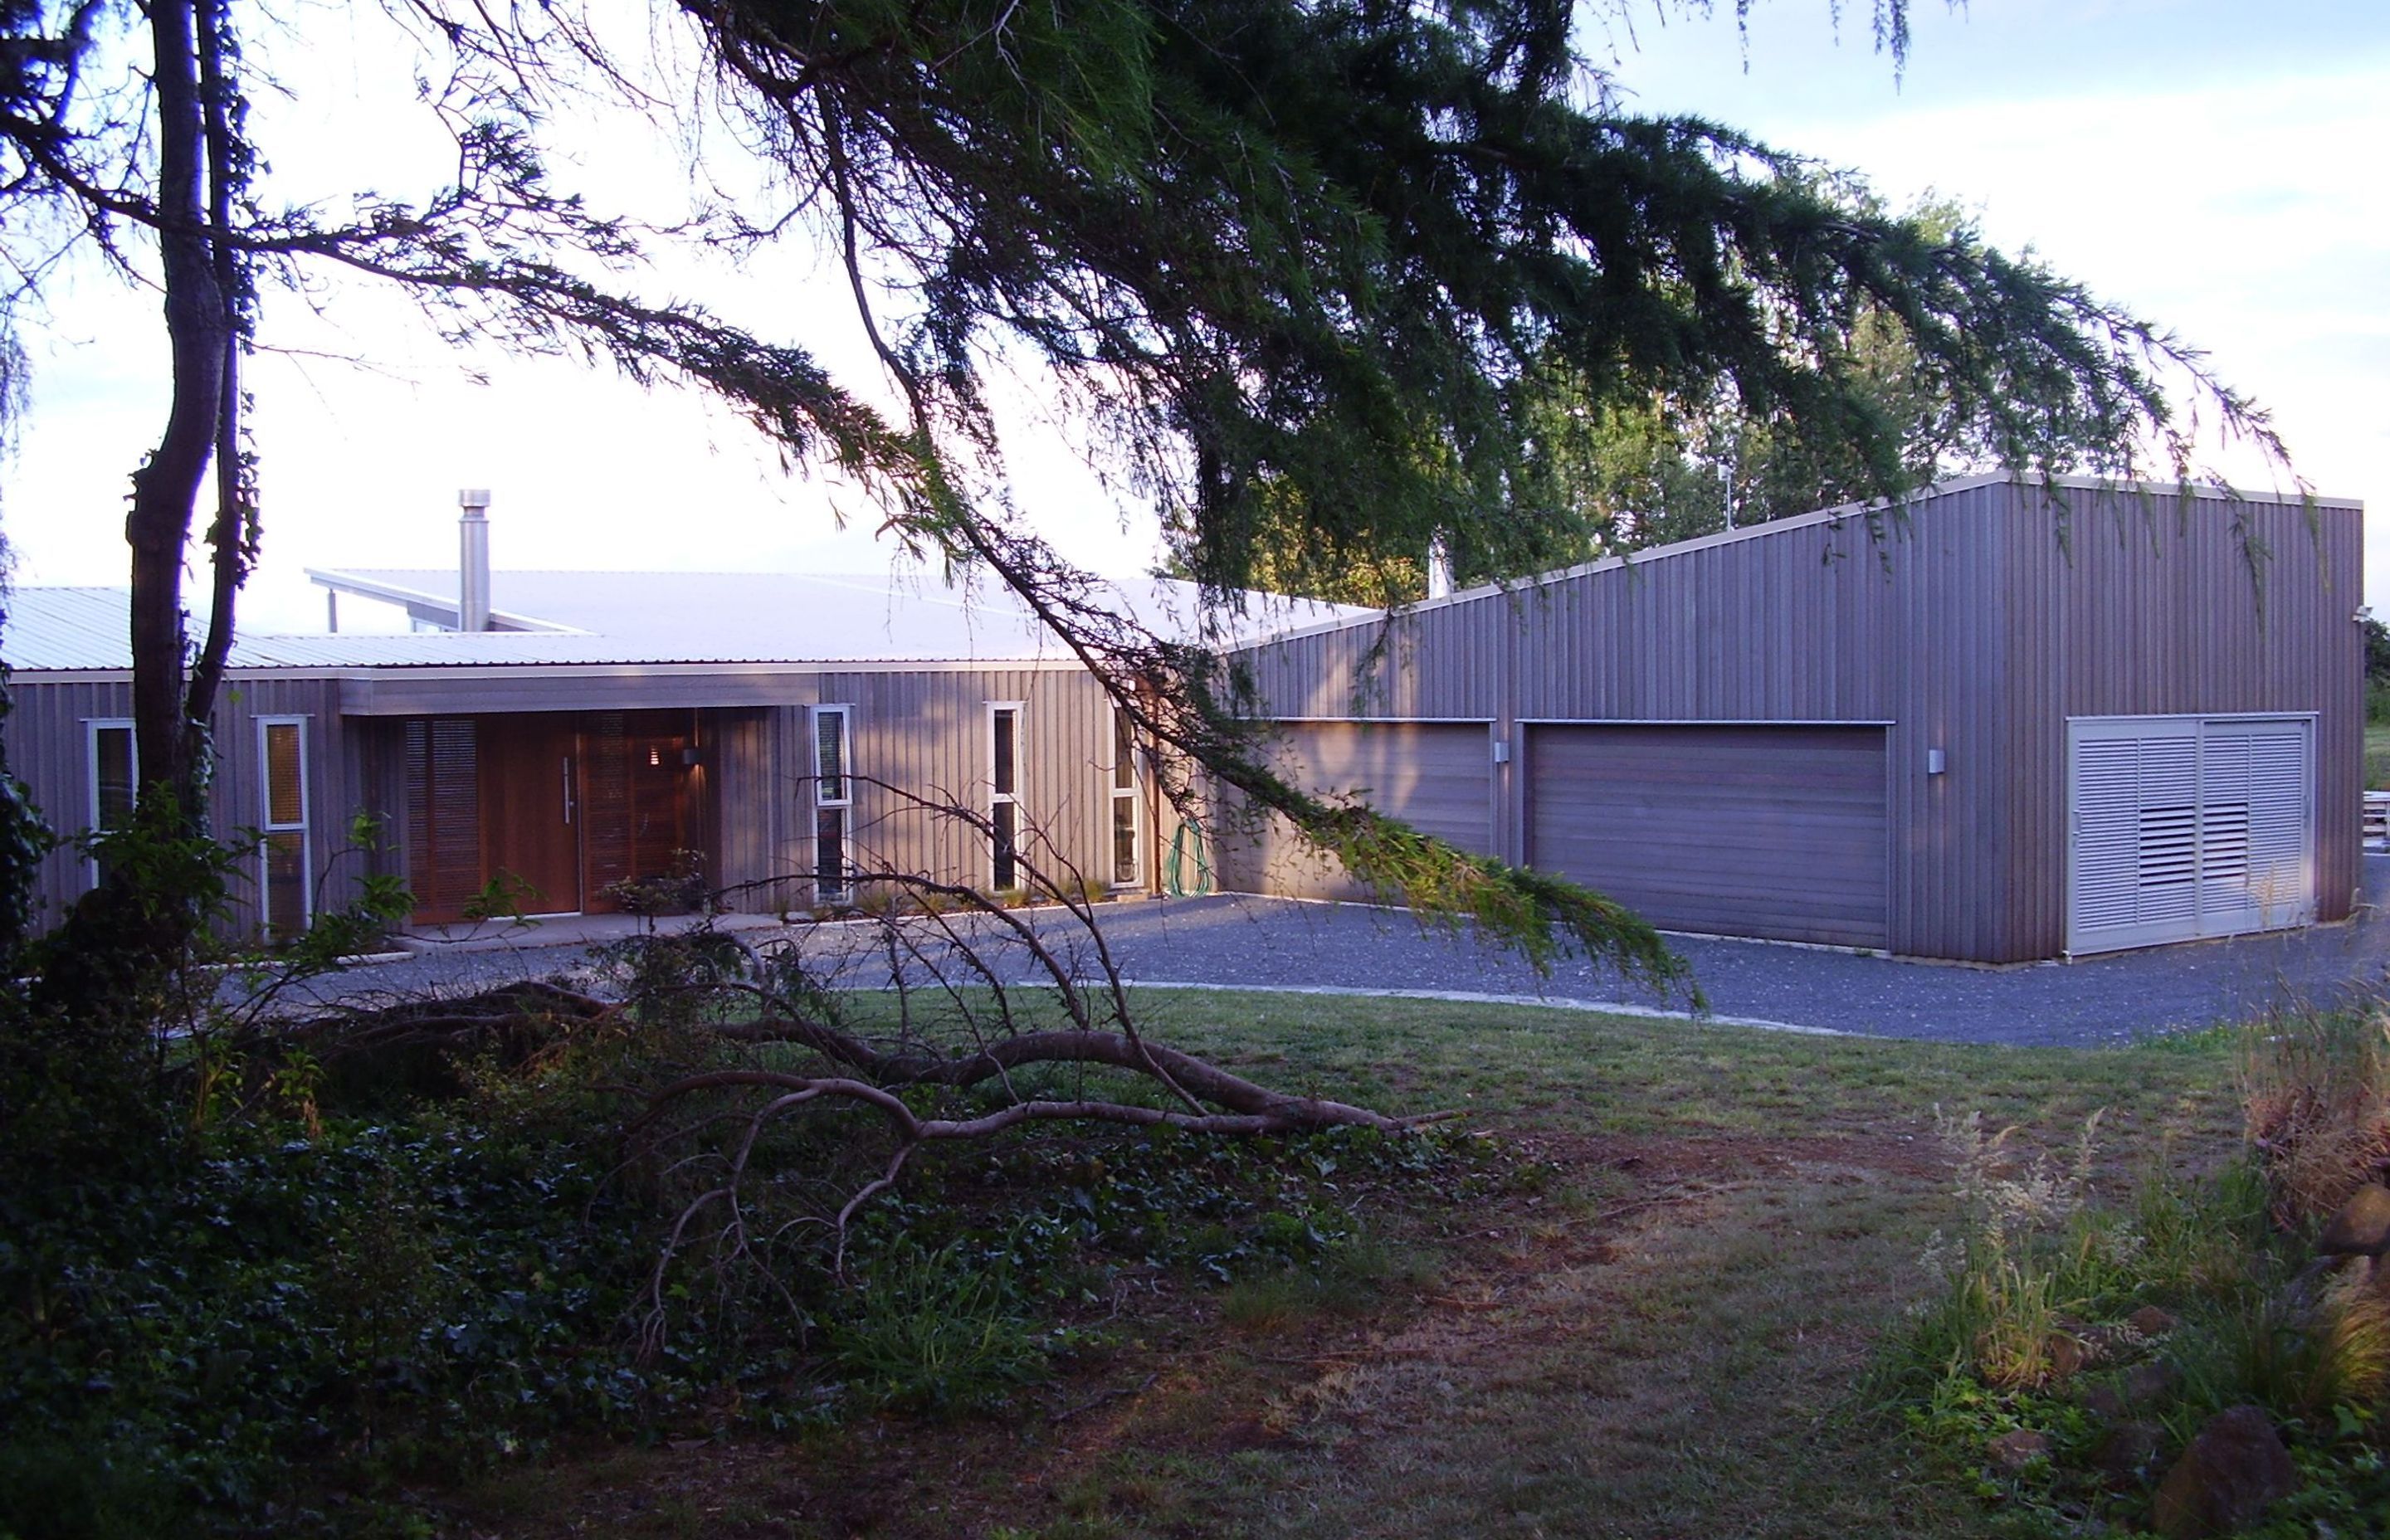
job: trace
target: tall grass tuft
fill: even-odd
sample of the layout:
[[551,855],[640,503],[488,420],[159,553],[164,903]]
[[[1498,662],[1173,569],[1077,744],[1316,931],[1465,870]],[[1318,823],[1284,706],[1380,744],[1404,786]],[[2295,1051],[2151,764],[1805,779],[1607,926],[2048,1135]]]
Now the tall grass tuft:
[[957,1243],[932,1251],[911,1246],[893,1250],[853,1299],[848,1312],[826,1324],[832,1358],[849,1378],[849,1387],[865,1404],[935,1413],[969,1412],[997,1405],[1017,1387],[1048,1377],[1050,1352],[1006,1278],[979,1269]]
[[2381,1407],[2390,1393],[2390,1300],[2362,1265],[2344,1271],[2327,1290],[2321,1303],[2317,1360],[2308,1399],[2311,1407],[2318,1411],[2339,1405]]
[[2363,1184],[2380,1178],[2390,1166],[2390,1007],[2376,1006],[2334,1010],[2303,1007],[2275,1012],[2253,1026],[2243,1038],[2241,1067],[2245,1135],[2267,1174],[2272,1217],[2284,1229],[2302,1230],[2329,1217]]
[[2081,1362],[2081,1349],[2065,1326],[2087,1294],[2101,1291],[2121,1256],[2139,1248],[2139,1239],[2116,1227],[2078,1223],[2090,1189],[2090,1170],[2100,1115],[2088,1119],[2069,1157],[2012,1149],[2015,1128],[1986,1132],[1980,1112],[1951,1116],[1935,1108],[1936,1134],[1951,1156],[1968,1227],[1954,1243],[1936,1234],[1923,1263],[1945,1277],[1948,1287],[1918,1321],[1911,1350],[1929,1373],[1971,1375],[1996,1390],[2040,1389]]

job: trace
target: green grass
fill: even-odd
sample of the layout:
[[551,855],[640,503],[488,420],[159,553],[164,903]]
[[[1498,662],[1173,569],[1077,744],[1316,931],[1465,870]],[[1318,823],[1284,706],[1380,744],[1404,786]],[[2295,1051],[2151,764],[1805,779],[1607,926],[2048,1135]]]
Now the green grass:
[[[1420,1187],[1402,1202],[1356,1212],[1360,1233],[1307,1270],[1248,1273],[1228,1290],[1169,1290],[1122,1304],[1109,1354],[990,1422],[880,1421],[792,1446],[622,1455],[509,1475],[507,1503],[466,1507],[505,1533],[663,1534],[622,1505],[623,1492],[689,1482],[768,1516],[734,1534],[846,1534],[861,1504],[874,1535],[1013,1537],[1590,1535],[1958,1536],[2015,1533],[1968,1482],[1922,1467],[1867,1408],[1882,1351],[1939,1285],[1919,1260],[1933,1235],[1960,1223],[1933,1110],[1972,1110],[2054,1147],[2104,1108],[2096,1187],[2122,1200],[2150,1172],[2207,1169],[2239,1147],[2232,1039],[2223,1032],[2108,1050],[2010,1049],[1814,1037],[1542,1009],[1414,1001],[1154,992],[1137,1000],[1146,1033],[1270,1084],[1410,1112],[1451,1110],[1511,1149],[1517,1164],[1497,1190]],[[845,1492],[829,1511],[771,1497],[790,1486]],[[510,1525],[501,1510],[527,1502],[536,1520]]]
[[2390,789],[2390,722],[2369,721],[2365,730],[2364,749],[2365,762],[2365,785],[2367,789],[2379,790]]

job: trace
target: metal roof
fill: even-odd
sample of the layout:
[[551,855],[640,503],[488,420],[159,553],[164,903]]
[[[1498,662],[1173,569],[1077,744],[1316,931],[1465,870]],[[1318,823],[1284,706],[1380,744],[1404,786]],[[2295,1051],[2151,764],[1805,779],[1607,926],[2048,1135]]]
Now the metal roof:
[[129,592],[125,589],[81,586],[38,587],[11,588],[0,601],[6,622],[0,624],[0,658],[11,669],[128,669],[131,665],[129,635]]
[[[845,574],[499,571],[493,574],[493,601],[501,622],[537,628],[481,633],[340,634],[239,636],[229,663],[236,669],[449,668],[666,663],[852,666],[1070,663],[1074,655],[1009,591],[991,584],[957,589],[923,578]],[[129,593],[120,588],[28,586],[10,595],[0,656],[17,671],[129,670]],[[1111,584],[1096,597],[1165,638],[1192,639],[1209,628],[1214,645],[1234,646],[1267,631],[1359,615],[1367,610],[1253,595],[1240,613],[1202,612],[1195,585],[1166,579]],[[454,571],[310,571],[315,580],[332,590],[404,605],[417,614],[454,615],[456,584]]]

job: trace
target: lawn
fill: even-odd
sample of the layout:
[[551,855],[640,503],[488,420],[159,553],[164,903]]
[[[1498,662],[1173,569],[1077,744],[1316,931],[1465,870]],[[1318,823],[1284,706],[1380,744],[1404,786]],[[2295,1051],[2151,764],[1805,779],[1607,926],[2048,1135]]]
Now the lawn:
[[2390,722],[2369,721],[2365,732],[2365,782],[2367,790],[2390,790]]
[[1934,1110],[1976,1110],[2037,1145],[2064,1146],[2101,1109],[2100,1182],[2120,1192],[2158,1164],[2204,1168],[2239,1149],[2234,1046],[2223,1034],[2102,1051],[1997,1049],[1791,1035],[1528,1008],[1407,1001],[1149,993],[1141,1002],[1146,1032],[1266,1082],[1405,1111],[1454,1110],[1488,1154],[1476,1178],[1353,1188],[1359,1230],[1304,1273],[1247,1275],[1228,1289],[1130,1277],[1105,1301],[1055,1301],[1086,1333],[1060,1380],[1021,1390],[1000,1411],[938,1419],[887,1412],[782,1438],[693,1426],[645,1447],[590,1443],[431,1496],[462,1533],[502,1535],[1030,1537],[1595,1535],[1882,1537],[2010,1534],[2009,1517],[1947,1476],[1928,1473],[1868,1405],[1881,1345],[1934,1285],[1920,1254],[1960,1212]]

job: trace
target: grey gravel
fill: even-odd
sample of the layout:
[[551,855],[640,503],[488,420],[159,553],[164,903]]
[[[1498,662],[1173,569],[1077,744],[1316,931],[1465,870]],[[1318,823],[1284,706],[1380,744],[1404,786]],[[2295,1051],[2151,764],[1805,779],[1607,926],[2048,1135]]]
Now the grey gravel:
[[[2365,904],[2347,924],[2048,964],[1997,968],[1932,963],[1820,949],[1694,937],[1673,938],[1716,1016],[1879,1036],[2000,1045],[2098,1046],[2246,1020],[2274,1007],[2299,1002],[2332,1003],[2352,991],[2381,988],[2390,969],[2389,856],[2367,855]],[[1658,998],[1578,959],[1561,962],[1548,977],[1461,932],[1423,926],[1406,911],[1221,895],[1102,906],[1103,936],[1123,976],[1136,982],[1527,995],[1682,1010],[1688,1001]],[[582,948],[529,945],[520,949],[436,954],[357,969],[321,988],[345,995],[481,988],[514,978],[567,972],[587,962]],[[1066,935],[1068,920],[1053,912],[1033,918],[1042,935]],[[1005,960],[1005,977],[1027,978],[1034,968],[1017,951]],[[809,952],[838,944],[841,932],[829,927],[806,941]]]

